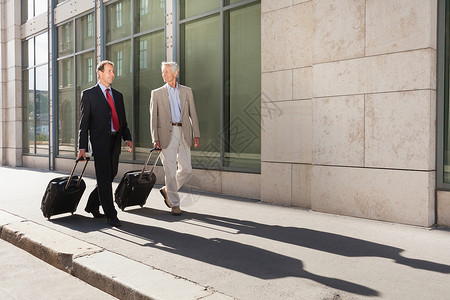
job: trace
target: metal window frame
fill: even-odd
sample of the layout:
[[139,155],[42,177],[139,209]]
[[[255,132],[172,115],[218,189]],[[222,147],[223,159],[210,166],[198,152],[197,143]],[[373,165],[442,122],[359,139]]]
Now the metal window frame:
[[444,145],[445,123],[444,125],[445,117],[445,98],[448,97],[445,90],[446,84],[445,85],[446,77],[446,67],[445,52],[450,50],[445,48],[446,40],[445,32],[446,30],[446,18],[445,14],[447,5],[448,5],[446,0],[439,0],[438,3],[437,37],[437,72],[436,76],[437,78],[436,82],[437,104],[436,125],[437,123],[436,142],[436,188],[439,190],[450,190],[450,183],[444,182]]
[[174,61],[181,57],[181,50],[182,48],[180,34],[182,26],[191,22],[216,15],[220,15],[220,53],[221,67],[220,71],[221,75],[220,90],[220,130],[221,134],[220,139],[220,168],[213,166],[202,167],[202,169],[220,170],[227,171],[253,173],[258,174],[262,172],[253,169],[236,167],[231,167],[225,166],[225,157],[224,132],[224,120],[226,111],[225,108],[225,60],[226,62],[225,51],[225,15],[229,13],[232,10],[238,8],[242,8],[252,4],[261,3],[261,0],[246,0],[230,5],[224,5],[224,1],[220,1],[220,5],[218,9],[213,10],[189,17],[182,20],[180,19],[181,13],[180,14],[181,7],[180,0],[173,0],[173,7],[176,12],[174,15],[176,16],[173,33],[174,39]]

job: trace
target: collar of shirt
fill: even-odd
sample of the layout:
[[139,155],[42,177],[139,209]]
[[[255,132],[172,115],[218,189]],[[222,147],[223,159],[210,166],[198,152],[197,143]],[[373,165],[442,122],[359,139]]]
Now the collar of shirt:
[[175,87],[170,86],[167,82],[166,84],[168,91],[173,92],[177,91],[179,90],[179,86],[178,82],[177,82]]
[[106,96],[106,89],[109,89],[110,90],[110,94],[112,97],[114,101],[114,99],[112,95],[112,90],[111,86],[107,87],[102,84],[99,82],[98,84],[102,91],[105,97],[105,99],[107,99]]

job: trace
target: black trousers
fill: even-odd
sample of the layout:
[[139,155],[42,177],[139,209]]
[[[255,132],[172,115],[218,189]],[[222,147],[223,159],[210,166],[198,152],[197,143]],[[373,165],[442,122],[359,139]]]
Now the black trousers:
[[119,154],[114,152],[114,147],[117,135],[111,136],[111,142],[110,153],[94,154],[94,162],[97,185],[90,195],[86,207],[87,209],[93,211],[98,210],[101,204],[106,217],[109,219],[117,217],[117,212],[114,206],[112,187],[112,183],[118,171],[119,158]]

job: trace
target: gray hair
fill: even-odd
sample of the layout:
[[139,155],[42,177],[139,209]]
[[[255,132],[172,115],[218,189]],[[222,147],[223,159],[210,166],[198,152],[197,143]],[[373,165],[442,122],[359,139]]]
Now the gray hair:
[[172,62],[167,62],[163,61],[161,64],[161,71],[163,71],[165,66],[167,65],[171,65],[170,66],[173,72],[179,71],[180,70],[179,66],[176,62],[170,61]]

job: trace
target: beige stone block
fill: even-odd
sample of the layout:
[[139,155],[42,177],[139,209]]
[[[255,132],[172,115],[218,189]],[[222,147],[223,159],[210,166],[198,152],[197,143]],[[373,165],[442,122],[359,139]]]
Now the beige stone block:
[[297,164],[292,164],[292,199],[291,203],[293,207],[294,206],[305,208],[311,208],[311,183],[312,167],[311,165]]
[[291,164],[281,163],[275,163],[261,161],[261,199],[263,202],[274,203],[280,205],[291,205],[291,191],[292,169]]
[[270,101],[292,100],[292,90],[293,92],[292,83],[292,70],[287,70],[283,71],[265,73],[262,73],[261,77],[262,85],[262,90],[265,94]]
[[292,0],[275,0],[277,1],[271,0],[262,0],[261,3],[261,12],[264,13],[265,13],[279,9],[289,7],[292,5]]
[[49,159],[48,157],[44,157],[32,155],[24,155],[23,158],[23,166],[29,168],[44,170],[48,170],[49,168]]
[[188,181],[183,187],[188,190],[200,190],[210,192],[218,193],[222,193],[222,172],[215,170],[208,170],[194,169],[192,175]]
[[229,195],[256,199],[260,199],[261,195],[261,175],[259,174],[242,173],[230,172],[222,172],[222,193]]
[[270,105],[275,105],[279,110],[279,114],[274,114],[264,113],[264,108],[262,105],[262,136],[261,157],[262,161],[290,162],[297,163],[311,163],[312,157],[312,100],[302,100],[300,101],[295,101],[277,102]]
[[392,93],[374,94],[366,96],[366,143],[365,166],[372,167],[393,168],[423,170],[430,170],[434,169],[434,137],[435,125],[434,114],[430,111],[434,110],[435,103],[432,99],[430,91],[419,91]]
[[17,80],[11,80],[13,81],[8,81],[6,84],[6,89],[5,93],[6,97],[5,101],[3,105],[7,104],[5,105],[7,106],[3,108],[11,108],[22,107],[22,92],[21,88],[22,86],[21,81]]
[[22,123],[23,122],[14,120],[12,121],[7,121],[2,123],[5,127],[5,131],[6,135],[5,144],[12,148],[21,148],[22,146]]
[[7,41],[12,40],[16,38],[20,38],[21,31],[20,30],[21,28],[19,24],[17,25],[12,25],[6,28],[7,29],[2,32],[5,34],[5,38],[4,41]]
[[431,226],[434,221],[433,215],[434,191],[434,172],[382,169],[354,168],[323,166],[312,166],[312,209],[316,211],[359,217],[377,220],[423,226]]
[[312,62],[313,8],[313,1],[301,4],[267,13],[262,15],[261,24],[261,38],[262,72],[268,72],[278,70],[288,69],[311,66]]
[[339,1],[329,0],[323,1],[314,1],[314,63],[318,63],[360,57],[364,57],[365,25],[365,0],[341,0]]
[[21,5],[17,5],[17,0],[11,0],[7,1],[1,1],[3,4],[3,2],[6,4],[3,6],[5,10],[2,14],[2,19],[6,21],[3,25],[7,27],[15,25],[20,25],[21,23]]
[[16,66],[21,66],[22,62],[21,47],[21,43],[20,39],[14,39],[6,42],[6,67],[8,68]]
[[4,156],[3,165],[9,165],[7,166],[17,167],[22,166],[22,149],[21,144],[19,147],[15,147],[3,148],[3,152]]
[[8,67],[6,70],[6,81],[17,80],[21,81],[22,79],[22,70],[21,66],[11,66],[13,67]]
[[300,4],[311,1],[312,0],[293,0],[293,4],[295,5]]
[[372,55],[432,47],[436,49],[436,15],[437,9],[436,5],[437,1],[433,0],[373,0],[367,2],[366,8],[367,14],[366,29],[366,55]]
[[437,191],[437,224],[440,225],[445,226],[449,226],[450,228],[450,192],[448,191]]
[[293,69],[293,100],[312,99],[312,84],[313,82],[312,67],[304,67],[306,68]]
[[364,95],[350,96],[313,99],[313,164],[323,164],[353,166],[363,166],[364,162]]
[[319,97],[384,92],[399,91],[421,89],[435,89],[435,51],[428,49],[397,53],[335,62],[322,64],[313,65],[313,93],[314,97]]
[[22,114],[22,110],[19,108],[7,108],[3,111],[5,111],[4,117],[5,115],[6,117],[5,121],[15,121],[22,122],[22,118],[23,118]]

